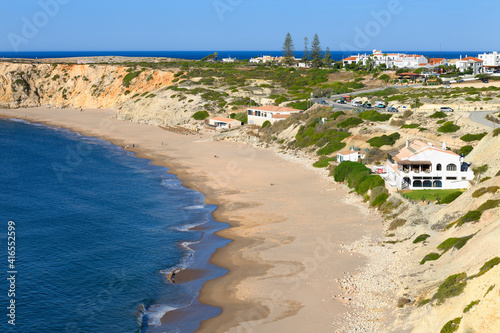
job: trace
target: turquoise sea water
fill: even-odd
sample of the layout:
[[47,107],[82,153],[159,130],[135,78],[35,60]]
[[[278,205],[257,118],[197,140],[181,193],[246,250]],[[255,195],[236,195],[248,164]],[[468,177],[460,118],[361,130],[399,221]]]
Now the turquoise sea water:
[[[216,248],[228,243],[213,233],[227,225],[213,221],[211,214],[215,207],[205,205],[203,194],[184,188],[179,179],[168,173],[166,168],[155,166],[112,144],[65,130],[20,122],[0,120],[0,271],[3,276],[0,291],[1,308],[5,310],[10,303],[8,274],[7,231],[9,221],[15,222],[15,296],[16,312],[15,327],[7,323],[7,309],[2,314],[0,332],[193,332],[199,325],[200,321],[217,315],[220,309],[199,304],[197,298],[201,286],[207,280],[225,274],[224,270],[208,263],[210,256]],[[203,277],[183,284],[170,284],[166,277],[174,268],[202,268],[206,273]],[[162,325],[159,320],[166,312],[183,307],[189,316]],[[189,231],[190,226],[203,225],[202,231]]]

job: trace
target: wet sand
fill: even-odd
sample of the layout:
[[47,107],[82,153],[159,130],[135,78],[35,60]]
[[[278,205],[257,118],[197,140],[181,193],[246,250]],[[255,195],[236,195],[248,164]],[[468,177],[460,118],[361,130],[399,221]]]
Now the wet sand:
[[[379,235],[383,232],[379,216],[357,197],[325,176],[299,163],[293,163],[279,156],[270,149],[261,149],[226,141],[213,142],[208,133],[201,135],[179,135],[155,127],[114,119],[116,111],[56,109],[35,108],[37,109],[1,110],[2,115],[60,126],[91,136],[96,136],[122,146],[129,146],[139,157],[151,159],[154,164],[166,166],[181,179],[184,185],[205,194],[207,203],[219,206],[213,214],[216,221],[229,223],[231,227],[217,234],[233,241],[215,252],[210,262],[229,270],[228,274],[205,284],[200,295],[200,302],[221,307],[221,315],[202,322],[200,332],[267,332],[290,331],[334,332],[338,328],[333,324],[341,313],[350,310],[332,296],[341,293],[335,279],[341,279],[345,272],[352,272],[363,266],[364,260],[361,256],[341,251],[341,244],[357,240],[363,235]],[[176,274],[176,282],[188,276],[190,272]],[[191,272],[193,276],[204,272]],[[168,315],[161,321],[167,323]]]

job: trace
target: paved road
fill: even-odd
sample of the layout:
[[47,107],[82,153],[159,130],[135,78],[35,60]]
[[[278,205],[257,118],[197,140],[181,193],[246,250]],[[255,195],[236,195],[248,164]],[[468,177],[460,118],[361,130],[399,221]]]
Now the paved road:
[[500,125],[492,122],[484,118],[487,114],[498,112],[496,111],[472,111],[470,112],[469,113],[469,118],[475,122],[489,127],[494,128],[500,127]]

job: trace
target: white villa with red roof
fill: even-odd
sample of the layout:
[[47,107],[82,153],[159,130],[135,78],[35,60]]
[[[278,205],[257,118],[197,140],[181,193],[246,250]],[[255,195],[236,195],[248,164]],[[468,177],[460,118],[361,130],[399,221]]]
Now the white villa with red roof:
[[284,107],[276,106],[268,105],[270,106],[252,107],[247,108],[248,124],[252,124],[262,126],[265,121],[269,121],[270,123],[274,123],[281,120],[288,118],[294,114],[298,114],[304,112],[290,107]]
[[463,157],[451,151],[447,150],[444,142],[441,148],[436,147],[429,143],[425,143],[418,140],[411,142],[407,139],[406,146],[399,151],[389,154],[386,164],[387,170],[386,183],[391,187],[399,189],[427,189],[431,188],[450,189],[460,189],[467,188],[470,181],[474,179],[474,174],[469,164],[464,162]]
[[363,54],[353,55],[347,58],[343,59],[344,66],[356,63],[357,64],[362,63],[360,64],[366,65],[368,61],[372,61],[375,67],[384,64],[385,64],[387,68],[394,68],[392,67],[401,68],[417,68],[429,65],[427,58],[422,55],[398,53],[384,53],[379,50],[373,50],[373,53],[371,55]]
[[462,59],[460,56],[460,60],[455,63],[455,64],[457,68],[460,72],[464,72],[470,69],[472,69],[475,75],[481,73],[483,69],[483,60],[473,57],[466,57]]
[[241,126],[241,122],[239,120],[222,117],[211,117],[213,118],[209,118],[205,119],[205,124],[209,126],[219,130],[226,129],[232,129],[237,128]]

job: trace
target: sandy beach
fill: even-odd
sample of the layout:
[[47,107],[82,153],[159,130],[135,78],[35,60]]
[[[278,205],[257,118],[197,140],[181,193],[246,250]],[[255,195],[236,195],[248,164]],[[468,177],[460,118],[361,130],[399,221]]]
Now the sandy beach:
[[[205,284],[200,295],[200,302],[221,307],[223,314],[202,323],[199,332],[334,332],[343,329],[335,323],[350,309],[334,296],[342,292],[337,281],[343,278],[347,272],[354,273],[364,266],[364,256],[343,250],[343,244],[355,242],[365,236],[382,237],[383,229],[380,216],[357,196],[348,193],[348,189],[327,177],[326,171],[313,169],[310,162],[291,156],[281,156],[272,149],[263,149],[226,141],[212,141],[210,131],[199,135],[180,135],[152,126],[115,119],[116,110],[83,110],[45,108],[0,110],[0,116],[24,119],[64,127],[89,136],[96,136],[135,152],[138,157],[150,159],[155,164],[168,167],[170,173],[176,174],[186,187],[205,193],[206,203],[219,206],[213,215],[217,221],[229,223],[231,227],[220,231],[219,235],[234,241],[213,255],[212,262],[229,270],[228,274]],[[177,278],[182,282],[183,276],[180,272]]]

